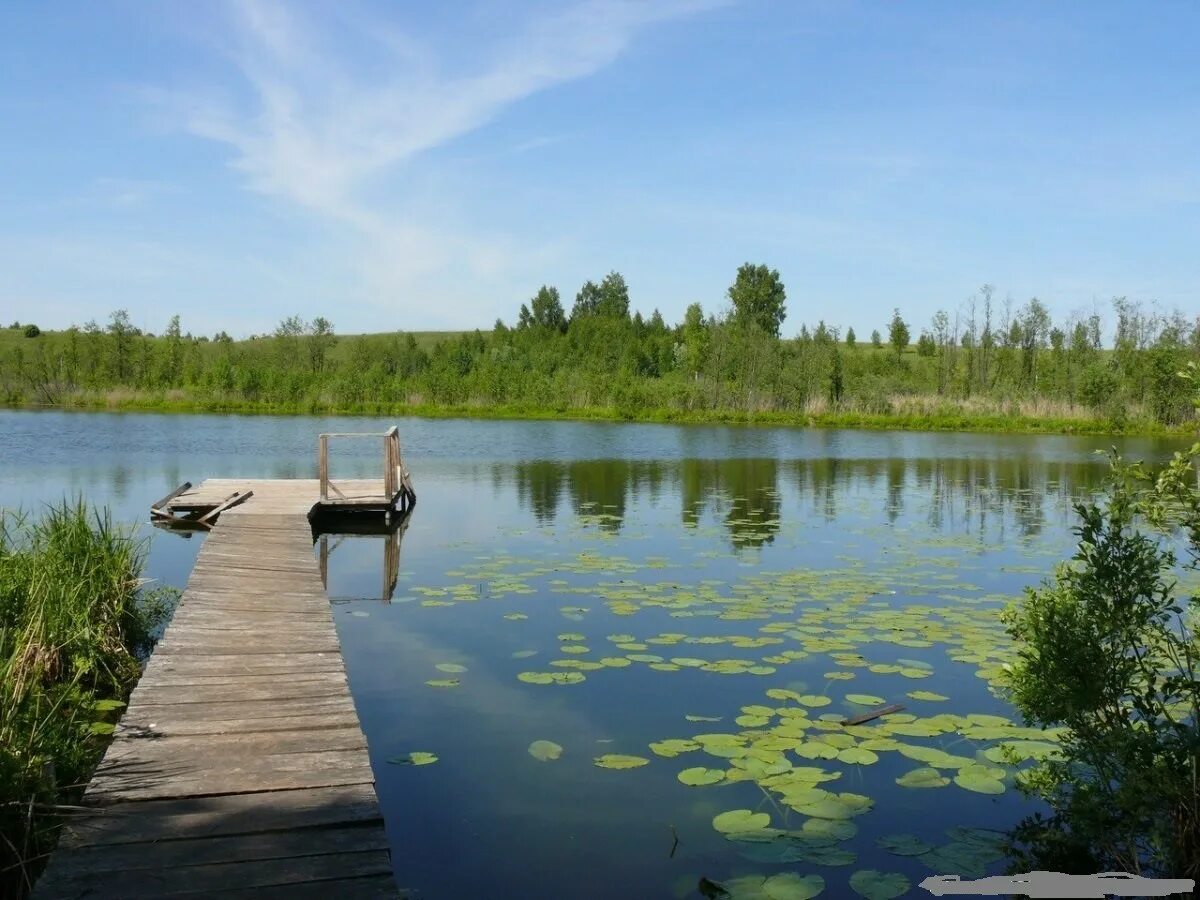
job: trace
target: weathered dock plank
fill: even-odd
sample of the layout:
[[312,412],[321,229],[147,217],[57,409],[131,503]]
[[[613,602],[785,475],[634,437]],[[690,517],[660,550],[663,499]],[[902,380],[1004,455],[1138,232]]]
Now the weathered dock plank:
[[[35,897],[140,897],[202,895],[273,897],[396,897],[397,893],[365,739],[353,704],[307,517],[319,497],[317,480],[210,480],[163,499],[170,511],[214,509],[235,492],[249,499],[224,509],[201,549],[179,607],[132,694],[112,742],[84,795],[85,812],[72,820],[35,891]],[[378,502],[382,481],[338,482],[348,504]]]

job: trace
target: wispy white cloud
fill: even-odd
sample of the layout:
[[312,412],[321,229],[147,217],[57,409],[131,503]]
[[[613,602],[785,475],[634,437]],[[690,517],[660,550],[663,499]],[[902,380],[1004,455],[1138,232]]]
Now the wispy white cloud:
[[[616,60],[646,27],[718,5],[718,0],[590,0],[529,19],[486,47],[471,48],[475,66],[445,65],[433,47],[359,11],[319,23],[306,21],[273,0],[256,0],[229,5],[230,53],[245,90],[240,100],[180,93],[163,94],[180,126],[193,135],[227,145],[234,153],[231,163],[251,190],[292,203],[361,236],[363,280],[371,295],[414,288],[430,275],[466,264],[473,277],[485,279],[505,265],[515,248],[503,235],[480,235],[447,226],[413,224],[413,209],[384,206],[366,197],[368,187],[424,155],[491,122],[512,105],[539,92],[595,73]],[[554,139],[530,137],[525,150]]]

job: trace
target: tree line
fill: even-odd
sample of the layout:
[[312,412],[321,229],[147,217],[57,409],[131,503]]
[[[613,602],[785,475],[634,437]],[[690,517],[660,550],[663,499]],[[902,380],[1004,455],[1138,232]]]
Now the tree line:
[[177,315],[158,336],[137,327],[121,309],[106,321],[54,332],[16,323],[0,338],[0,399],[6,403],[95,404],[127,397],[132,406],[358,412],[445,408],[560,414],[599,412],[632,417],[928,417],[1016,416],[1101,421],[1115,427],[1143,424],[1178,426],[1196,415],[1177,373],[1200,356],[1200,321],[1123,298],[1113,299],[1110,329],[1097,311],[1056,319],[1036,297],[1017,307],[987,284],[956,309],[939,311],[919,329],[897,310],[865,339],[824,322],[805,323],[785,337],[786,290],[778,270],[748,263],[739,268],[719,311],[691,303],[680,322],[670,326],[656,309],[648,317],[631,308],[629,286],[618,271],[581,286],[568,310],[557,287],[544,284],[508,323],[498,319],[490,329],[433,338],[401,332],[339,337],[328,319],[285,318],[271,334],[235,342],[223,331],[212,337],[186,334]]

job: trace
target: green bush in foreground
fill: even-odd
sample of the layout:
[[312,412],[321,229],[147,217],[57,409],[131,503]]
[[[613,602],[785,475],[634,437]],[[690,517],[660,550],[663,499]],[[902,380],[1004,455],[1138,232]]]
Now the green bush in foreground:
[[1028,591],[1025,601],[1007,613],[1008,628],[1019,644],[1018,662],[1008,672],[1011,697],[1028,722],[1046,727],[1065,726],[1070,730],[1062,746],[1065,759],[1044,761],[1025,778],[1024,787],[1048,802],[1052,815],[1030,817],[1015,831],[1017,867],[1088,873],[1109,870],[1178,877],[1200,877],[1200,597],[1182,588],[1177,575],[1200,570],[1200,443],[1158,472],[1114,458],[1107,498],[1079,504],[1078,550],[1072,561],[1061,566],[1051,584]]
[[106,513],[93,512],[80,501],[49,508],[39,519],[0,511],[0,896],[18,896],[28,889],[54,841],[61,806],[76,800],[105,746],[120,706],[140,674],[139,654],[149,648],[152,630],[163,614],[165,598],[158,592],[143,591],[144,544],[113,525]]

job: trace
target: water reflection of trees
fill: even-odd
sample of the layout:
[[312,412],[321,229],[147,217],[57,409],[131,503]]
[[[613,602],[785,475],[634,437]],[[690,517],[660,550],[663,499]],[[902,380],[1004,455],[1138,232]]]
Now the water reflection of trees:
[[968,458],[883,458],[851,459],[831,457],[818,459],[730,458],[725,459],[532,461],[497,467],[492,476],[500,481],[512,478],[521,507],[529,510],[539,524],[553,524],[566,499],[575,515],[592,517],[599,527],[615,532],[621,528],[629,509],[646,499],[654,506],[665,496],[678,503],[682,524],[695,527],[709,517],[723,525],[733,547],[760,546],[774,539],[787,503],[797,503],[804,513],[832,521],[848,509],[876,508],[890,523],[906,515],[923,517],[933,530],[994,535],[1000,539],[1038,535],[1056,514],[1064,524],[1070,520],[1070,500],[1100,487],[1105,467],[1091,462],[1038,460],[1018,457]]
[[779,529],[781,508],[778,486],[778,461],[774,459],[731,458],[718,460],[684,460],[679,463],[681,515],[684,525],[696,526],[709,508],[722,519],[734,546],[761,546],[772,541]]

